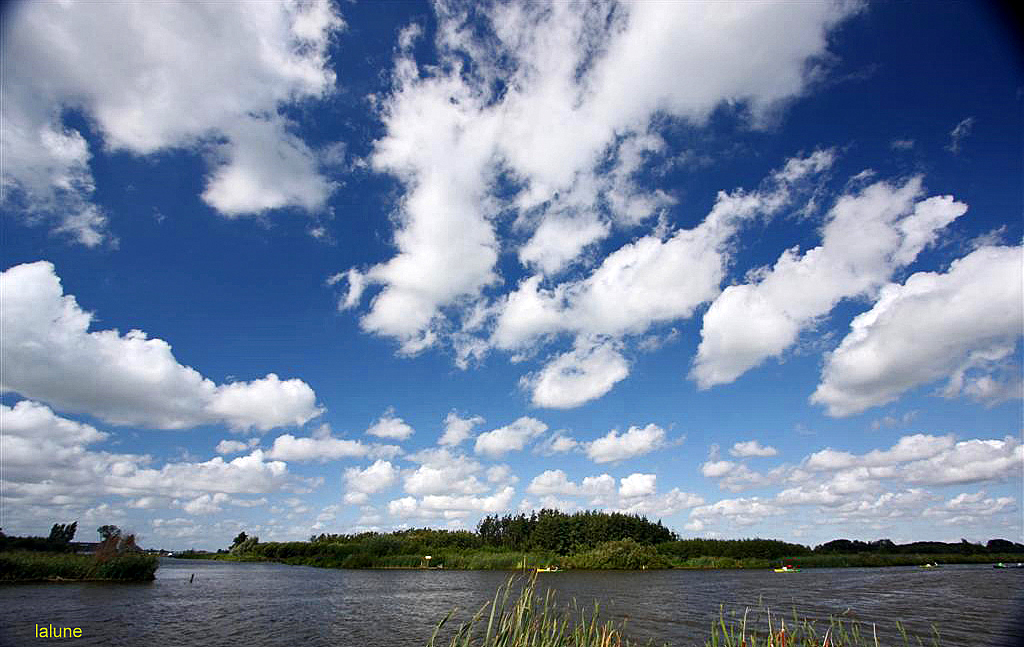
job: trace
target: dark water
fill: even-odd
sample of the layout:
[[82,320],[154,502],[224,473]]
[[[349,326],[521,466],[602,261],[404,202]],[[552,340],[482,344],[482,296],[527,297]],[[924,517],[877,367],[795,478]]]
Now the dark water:
[[[334,570],[276,565],[164,559],[153,583],[128,585],[86,584],[0,585],[0,645],[36,645],[35,624],[82,627],[84,636],[71,642],[76,645],[217,646],[221,645],[330,647],[410,646],[426,644],[434,624],[456,606],[464,618],[492,597],[509,573],[472,571]],[[775,612],[825,619],[834,614],[876,624],[881,646],[895,644],[895,620],[902,620],[910,633],[928,637],[935,624],[945,647],[1019,646],[1024,596],[1024,570],[1004,570],[983,566],[946,566],[942,568],[812,569],[790,574],[752,571],[566,572],[540,575],[540,582],[557,590],[560,600],[588,607],[599,601],[604,618],[626,621],[628,636],[686,647],[702,645],[722,604],[727,613],[767,605]]]

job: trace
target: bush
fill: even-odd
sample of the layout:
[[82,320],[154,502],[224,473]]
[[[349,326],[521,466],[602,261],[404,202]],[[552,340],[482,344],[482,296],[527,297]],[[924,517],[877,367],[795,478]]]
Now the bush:
[[651,546],[644,546],[630,539],[604,542],[593,549],[582,553],[570,556],[566,560],[571,568],[593,569],[618,569],[629,570],[670,568],[668,560]]

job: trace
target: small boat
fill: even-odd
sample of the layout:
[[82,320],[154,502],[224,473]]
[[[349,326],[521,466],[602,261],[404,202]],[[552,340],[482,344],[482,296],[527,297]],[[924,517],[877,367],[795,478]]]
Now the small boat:
[[932,563],[928,563],[921,565],[921,568],[939,568],[940,566],[941,565],[936,562]]
[[539,567],[535,569],[537,573],[548,572],[558,572],[559,568],[556,566],[550,566],[541,568]]
[[1024,563],[1019,562],[1015,564],[1008,564],[1001,562],[1000,563],[994,564],[992,568],[999,568],[1003,569],[1014,568],[1024,568]]
[[780,573],[791,572],[800,572],[800,569],[789,565],[779,568],[774,568],[774,572]]

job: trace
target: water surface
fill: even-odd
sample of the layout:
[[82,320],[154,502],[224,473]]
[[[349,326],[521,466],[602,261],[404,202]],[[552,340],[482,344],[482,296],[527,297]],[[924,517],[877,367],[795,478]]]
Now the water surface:
[[[210,646],[399,647],[425,645],[435,623],[455,607],[463,619],[489,600],[510,574],[490,571],[334,570],[272,564],[163,559],[155,582],[143,584],[29,584],[0,586],[0,645],[34,645],[35,624],[83,628],[83,638],[73,640],[76,645]],[[835,614],[876,624],[881,645],[892,644],[896,620],[902,620],[909,631],[927,637],[935,624],[946,647],[1017,647],[1022,644],[1021,625],[1013,625],[1024,609],[1024,570],[1000,570],[977,564],[936,569],[904,568],[811,569],[785,575],[759,570],[610,572],[593,571],[540,574],[541,582],[555,589],[563,602],[589,607],[598,601],[605,619],[626,620],[629,637],[687,647],[702,645],[721,607],[728,613],[769,606],[773,612],[823,619]]]

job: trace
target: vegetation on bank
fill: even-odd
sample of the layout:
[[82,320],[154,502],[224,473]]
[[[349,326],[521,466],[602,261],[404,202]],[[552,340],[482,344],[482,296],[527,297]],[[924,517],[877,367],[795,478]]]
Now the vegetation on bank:
[[[542,596],[537,593],[536,577],[524,582],[517,596],[513,592],[517,585],[514,578],[499,588],[493,600],[484,606],[469,620],[453,628],[449,623],[456,610],[440,621],[427,643],[428,647],[447,645],[453,647],[635,647],[641,644],[626,637],[624,624],[601,620],[598,606],[589,611],[560,606],[552,590]],[[826,624],[796,617],[786,619],[758,609],[748,610],[742,615],[721,613],[711,626],[705,647],[865,647],[875,647],[879,644],[875,625],[832,618]],[[926,638],[910,636],[897,621],[895,629],[905,646],[922,645],[940,646],[938,631]]]
[[[72,542],[77,528],[77,522],[70,524],[54,524],[49,537],[9,537],[0,532],[0,582],[41,581],[152,581],[159,564],[158,558],[143,552],[136,544],[134,534],[123,534],[117,526],[107,525],[98,528],[103,541],[92,544]],[[75,550],[88,547],[88,554],[80,554]]]
[[714,540],[710,539],[682,539],[658,522],[652,522],[642,516],[589,511],[571,514],[542,509],[539,513],[485,517],[475,531],[461,530],[408,529],[389,533],[329,534],[314,535],[306,542],[261,542],[241,531],[230,547],[216,554],[188,552],[176,554],[180,557],[209,558],[237,561],[275,561],[288,564],[338,568],[429,568],[506,570],[552,566],[581,569],[766,568],[786,563],[801,567],[872,566],[917,565],[927,563],[973,563],[1024,561],[1024,545],[997,538],[983,544],[923,542],[899,545],[887,540],[864,542],[841,539],[814,547],[767,539]]
[[83,555],[71,553],[57,553],[33,551],[0,552],[0,581],[40,581],[45,580],[60,581],[64,580],[83,581],[145,581],[154,580],[159,560],[154,556],[141,553],[118,554],[104,559],[98,555]]

